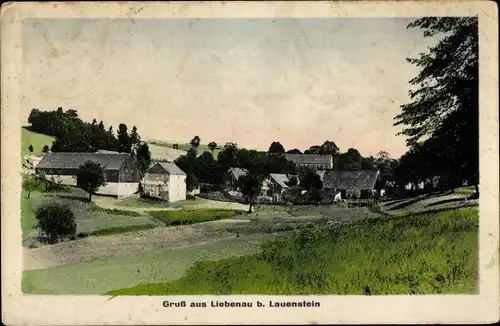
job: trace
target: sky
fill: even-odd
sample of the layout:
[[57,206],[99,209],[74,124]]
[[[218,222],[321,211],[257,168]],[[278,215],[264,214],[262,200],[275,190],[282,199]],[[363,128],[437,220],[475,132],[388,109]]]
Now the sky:
[[136,125],[143,139],[187,142],[198,134],[204,144],[215,140],[219,145],[231,141],[242,147],[267,150],[272,141],[280,141],[286,149],[296,148],[303,150],[328,140],[334,141],[343,153],[349,148],[357,148],[363,156],[374,155],[383,149],[396,158],[406,152],[404,136],[395,136],[401,127],[393,127],[393,118],[401,112],[400,105],[408,103],[409,80],[418,74],[418,69],[405,60],[409,57],[415,57],[433,44],[434,40],[423,37],[421,29],[406,28],[411,19],[379,18],[267,19],[29,19],[23,22],[23,84],[22,121],[26,122],[31,109],[53,110],[58,107],[77,110],[83,120],[90,121],[94,118],[116,128],[120,122],[130,127]]

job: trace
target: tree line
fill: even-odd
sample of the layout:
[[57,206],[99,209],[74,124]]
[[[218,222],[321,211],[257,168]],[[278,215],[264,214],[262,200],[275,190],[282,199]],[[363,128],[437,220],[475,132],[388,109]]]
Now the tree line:
[[[140,171],[144,173],[150,165],[151,159],[151,154],[148,146],[146,142],[142,142],[136,126],[129,130],[126,124],[119,124],[116,134],[116,136],[112,126],[106,129],[102,120],[98,124],[95,118],[91,123],[82,121],[78,116],[77,111],[70,109],[65,111],[60,106],[57,110],[49,111],[42,111],[36,108],[31,111],[27,121],[31,124],[30,130],[47,135],[55,137],[50,150],[54,152],[95,152],[99,150],[105,150],[131,154],[137,162]],[[44,152],[49,151],[44,146]]]
[[[199,136],[195,136],[190,142],[191,146],[187,153],[174,161],[187,175],[187,187],[189,192],[201,183],[217,185],[222,185],[227,171],[232,167],[237,167],[247,169],[249,174],[264,177],[272,173],[279,173],[297,175],[301,172],[293,162],[287,160],[284,154],[289,153],[301,153],[297,148],[287,151],[279,141],[273,141],[267,151],[260,151],[241,148],[235,142],[227,142],[215,158],[212,151],[219,145],[213,141],[208,144],[212,152],[204,152],[198,156],[198,150],[201,140]],[[393,160],[387,152],[381,152],[374,157],[363,157],[358,150],[350,148],[344,153],[340,153],[339,149],[333,141],[325,141],[324,144],[312,146],[303,153],[308,154],[333,155],[334,168],[349,170],[372,169],[391,170],[398,160]]]

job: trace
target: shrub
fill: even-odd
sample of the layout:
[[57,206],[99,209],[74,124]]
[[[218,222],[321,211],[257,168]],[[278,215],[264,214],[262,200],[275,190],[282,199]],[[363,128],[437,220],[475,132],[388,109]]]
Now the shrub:
[[76,228],[75,217],[69,206],[58,203],[49,203],[47,204],[43,204],[38,207],[35,214],[36,226],[42,238],[45,238],[48,243],[56,243],[60,240],[66,237],[75,237],[76,233]]

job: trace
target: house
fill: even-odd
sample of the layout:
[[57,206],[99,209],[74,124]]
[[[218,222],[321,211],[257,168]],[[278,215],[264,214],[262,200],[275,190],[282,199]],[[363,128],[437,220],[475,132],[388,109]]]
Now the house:
[[276,203],[281,201],[281,197],[284,191],[289,188],[288,184],[293,177],[297,178],[297,182],[298,180],[298,176],[291,175],[287,174],[275,174],[271,173],[269,177],[270,185],[269,187],[270,191],[270,195],[273,199],[273,203],[274,201]]
[[24,166],[31,169],[36,168],[36,167],[41,160],[42,159],[41,157],[31,156],[25,156],[24,159]]
[[143,179],[143,190],[144,194],[151,197],[173,202],[184,200],[186,199],[186,173],[181,170],[178,166],[173,163],[165,162],[157,162],[148,169]]
[[357,198],[367,198],[373,191],[380,174],[379,170],[360,170],[356,171],[336,170],[332,170],[325,173],[323,181],[323,186],[325,190],[335,193],[341,192],[341,198],[348,198],[353,195]]
[[233,167],[231,167],[227,172],[224,178],[224,183],[227,188],[231,189],[236,190],[237,186],[236,185],[237,180],[242,176],[247,174],[248,170],[243,168]]
[[307,154],[285,154],[285,158],[289,161],[295,163],[299,167],[307,167],[312,168],[316,170],[329,170],[333,168],[333,159],[332,155]]
[[98,152],[94,153],[72,152],[48,152],[36,166],[35,171],[38,174],[43,173],[48,178],[55,180],[60,180],[62,184],[69,185],[76,185],[76,175],[80,166],[87,161],[93,161],[103,165],[106,185],[101,187],[97,190],[97,194],[108,195],[120,197],[128,196],[137,192],[139,187],[140,177],[139,170],[135,162],[129,154],[125,153],[106,153]]

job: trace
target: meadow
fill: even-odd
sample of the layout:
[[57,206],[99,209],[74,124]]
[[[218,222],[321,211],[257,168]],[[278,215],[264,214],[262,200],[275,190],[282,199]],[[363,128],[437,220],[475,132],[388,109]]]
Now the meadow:
[[402,217],[366,219],[338,228],[325,229],[308,225],[291,236],[281,236],[264,242],[258,254],[215,261],[197,262],[183,277],[170,282],[144,283],[132,287],[109,291],[107,295],[182,295],[211,294],[268,294],[281,295],[340,294],[361,295],[475,293],[477,281],[478,241],[478,212],[476,207],[435,213],[409,215]]
[[123,287],[130,287],[140,283],[161,282],[177,279],[183,276],[188,268],[194,265],[196,261],[205,260],[214,260],[236,256],[252,254],[258,251],[261,239],[260,235],[246,238],[234,238],[188,246],[159,250],[152,250],[145,252],[131,252],[107,259],[96,259],[85,262],[67,264],[50,268],[23,271],[22,284],[22,291],[26,293],[39,294],[103,294],[111,290]]
[[150,215],[163,221],[167,225],[182,225],[198,223],[212,221],[234,217],[239,214],[244,213],[235,210],[213,209],[201,209],[197,210],[191,210],[169,211],[146,211],[146,213]]
[[[148,142],[154,146],[164,147],[172,149],[175,143],[171,142],[167,142],[158,140],[152,140]],[[197,150],[198,150],[198,155],[200,155],[205,152],[213,153],[212,152],[212,151],[208,146],[207,144],[200,144]],[[192,146],[188,143],[177,143],[179,152],[180,151],[187,152],[191,147]],[[223,148],[222,146],[218,146],[214,149],[213,154],[214,158],[217,159],[218,154]]]
[[24,127],[21,130],[21,157],[23,157],[30,154],[29,150],[29,146],[32,145],[33,147],[33,151],[32,155],[37,156],[43,156],[42,148],[46,145],[50,148],[52,145],[54,137],[49,136],[31,131]]
[[138,230],[142,230],[155,227],[159,224],[153,218],[134,212],[123,210],[101,208],[92,202],[90,203],[86,201],[88,195],[83,191],[77,188],[71,187],[65,187],[63,191],[58,194],[54,192],[44,192],[40,189],[31,191],[30,198],[28,198],[27,193],[24,189],[21,194],[21,224],[23,244],[31,246],[37,246],[41,245],[37,240],[38,231],[35,228],[35,213],[38,206],[44,203],[53,202],[57,202],[68,205],[74,213],[77,226],[77,235],[81,236],[96,235],[107,235]]

